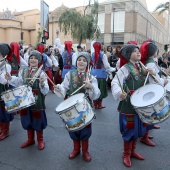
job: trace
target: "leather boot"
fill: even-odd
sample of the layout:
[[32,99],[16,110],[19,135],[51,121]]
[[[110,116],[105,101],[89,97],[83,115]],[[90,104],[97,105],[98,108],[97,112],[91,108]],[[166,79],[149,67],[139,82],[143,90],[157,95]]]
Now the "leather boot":
[[155,146],[156,144],[149,139],[149,131],[146,131],[145,135],[144,136],[140,138],[140,141],[145,144],[151,146]]
[[97,109],[98,109],[98,101],[97,100],[93,100],[94,108]]
[[124,150],[123,155],[122,159],[123,157],[123,162],[125,166],[130,167],[131,167],[131,158],[130,160],[132,149],[132,145],[133,141],[129,141],[129,142],[124,141]]
[[2,126],[2,132],[0,136],[0,140],[2,140],[8,137],[9,135],[9,129],[10,123],[4,123],[3,121]]
[[36,131],[37,135],[38,147],[39,150],[43,150],[45,146],[45,144],[43,138],[43,130],[41,131]]
[[3,122],[0,122],[0,135],[1,135],[3,127]]
[[133,140],[132,147],[132,151],[131,156],[136,158],[140,160],[144,160],[144,157],[135,151],[136,150],[137,140],[135,140],[134,142]]
[[73,141],[74,149],[73,150],[69,155],[69,159],[73,159],[74,158],[78,155],[80,154],[80,141]]
[[102,109],[106,107],[107,106],[103,106],[102,104],[102,100],[98,100],[98,109]]
[[29,129],[31,130],[27,130],[27,132],[28,140],[20,146],[22,147],[20,148],[24,148],[31,145],[35,144],[34,135],[34,129]]
[[88,148],[89,144],[88,140],[84,140],[83,142],[82,140],[82,149],[83,157],[85,161],[90,162],[91,161],[91,157],[88,151]]
[[155,125],[153,126],[155,130],[156,129],[160,129],[160,126],[158,125],[153,124]]

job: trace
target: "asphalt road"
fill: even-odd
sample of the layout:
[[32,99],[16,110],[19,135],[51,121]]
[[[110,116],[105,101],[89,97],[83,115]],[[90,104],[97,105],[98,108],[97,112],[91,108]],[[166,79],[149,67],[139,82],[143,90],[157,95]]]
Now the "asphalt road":
[[[26,131],[22,129],[20,121],[20,116],[16,115],[14,120],[11,124],[10,131],[10,136],[6,139],[0,142],[0,170],[123,170],[127,169],[122,162],[123,141],[119,129],[117,106],[118,103],[114,100],[110,91],[109,92],[109,96],[102,102],[106,105],[106,109],[96,110],[96,119],[92,122],[93,130],[90,142],[89,151],[93,160],[88,163],[84,161],[81,155],[72,160],[68,160],[68,154],[73,150],[72,142],[59,116],[55,113],[55,109],[62,99],[57,97],[56,95],[50,92],[46,98],[46,110],[48,122],[48,127],[44,130],[45,150],[39,151],[36,144],[23,149],[19,147],[27,138]],[[170,140],[170,119],[167,120],[159,125],[162,127],[158,130],[152,130],[151,133],[154,137],[153,141],[156,143],[156,147],[150,147],[138,142],[137,151],[145,157],[145,161],[140,161],[132,158],[132,167],[128,169],[137,170],[166,170],[170,169],[170,146],[169,148]]]

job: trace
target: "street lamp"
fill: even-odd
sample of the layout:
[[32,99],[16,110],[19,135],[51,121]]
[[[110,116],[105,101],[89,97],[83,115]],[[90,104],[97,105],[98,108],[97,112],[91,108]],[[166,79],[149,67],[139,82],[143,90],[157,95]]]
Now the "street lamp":
[[52,13],[52,46],[54,43],[53,35],[54,25],[53,21],[54,17]]
[[124,10],[124,8],[113,8],[113,21],[112,19],[113,23],[113,28],[112,26],[113,31],[112,36],[112,40],[111,44],[113,47],[114,43],[114,22],[115,12],[118,12]]
[[20,36],[21,42],[23,40],[23,36],[22,29],[22,20],[20,23],[21,31]]

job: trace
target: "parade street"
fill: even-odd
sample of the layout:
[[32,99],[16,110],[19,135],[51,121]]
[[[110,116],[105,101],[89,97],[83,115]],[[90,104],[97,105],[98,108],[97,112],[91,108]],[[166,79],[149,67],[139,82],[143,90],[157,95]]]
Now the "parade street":
[[[68,159],[68,155],[72,152],[73,144],[65,127],[59,115],[55,113],[55,109],[62,100],[50,91],[46,97],[46,111],[48,123],[48,127],[44,131],[45,150],[40,151],[37,147],[37,141],[36,144],[23,149],[20,148],[20,145],[27,140],[26,131],[22,127],[20,121],[20,116],[16,114],[14,121],[11,121],[10,136],[4,140],[0,141],[0,170],[123,170],[128,169],[122,162],[123,142],[119,129],[119,116],[117,109],[118,102],[114,100],[109,89],[109,96],[102,102],[107,107],[104,109],[96,110],[96,118],[92,124],[92,135],[89,144],[90,144],[89,149],[92,159],[89,163],[84,161],[81,154],[72,160]],[[138,142],[136,151],[141,154],[146,158],[142,161],[132,158],[132,167],[129,169],[136,170],[166,170],[170,169],[169,149],[170,139],[170,119],[160,124],[161,128],[157,130],[155,129],[149,133],[154,136],[153,140],[157,145],[154,147],[150,147]]]

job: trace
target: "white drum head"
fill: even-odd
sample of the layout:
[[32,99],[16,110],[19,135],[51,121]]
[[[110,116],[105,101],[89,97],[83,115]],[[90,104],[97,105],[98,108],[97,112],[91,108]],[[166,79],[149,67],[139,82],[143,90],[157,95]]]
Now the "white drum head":
[[84,93],[81,93],[74,95],[65,100],[58,105],[56,109],[56,112],[60,112],[75,105],[77,103],[83,99],[84,95]]
[[144,107],[152,105],[159,101],[160,99],[164,97],[165,93],[165,88],[158,84],[148,84],[146,85],[141,87],[135,91],[132,95],[130,99],[131,103],[134,107]]

